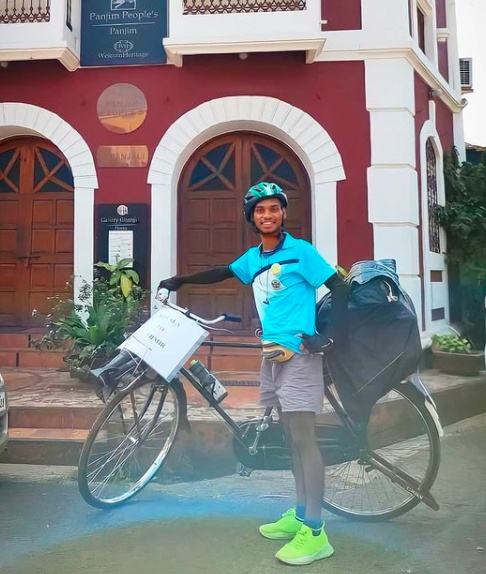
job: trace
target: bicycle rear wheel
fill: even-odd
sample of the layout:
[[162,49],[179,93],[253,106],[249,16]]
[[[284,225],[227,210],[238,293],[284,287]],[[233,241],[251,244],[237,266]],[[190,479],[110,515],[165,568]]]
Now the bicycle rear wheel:
[[420,503],[419,499],[381,471],[376,463],[377,458],[386,461],[413,479],[414,489],[420,492],[427,492],[435,481],[440,463],[440,438],[432,417],[424,403],[424,398],[410,382],[399,385],[379,401],[373,408],[367,429],[368,448],[363,449],[355,460],[327,467],[325,473],[325,493],[323,503],[324,507],[334,513],[349,518],[371,522],[394,518],[407,512]]
[[185,405],[185,392],[180,382],[176,380],[170,383],[158,378],[151,380],[142,374],[110,400],[95,422],[82,449],[78,470],[78,483],[80,492],[85,501],[92,506],[99,508],[110,508],[127,501],[140,492],[156,474],[165,460],[176,437],[180,424],[180,415]]

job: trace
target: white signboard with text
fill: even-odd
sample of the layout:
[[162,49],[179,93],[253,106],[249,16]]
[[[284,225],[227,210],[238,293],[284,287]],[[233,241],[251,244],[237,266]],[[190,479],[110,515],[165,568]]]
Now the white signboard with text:
[[175,376],[182,366],[202,343],[209,334],[199,324],[175,310],[165,307],[157,312],[125,341],[120,347],[129,351],[138,356],[165,379],[169,381]]

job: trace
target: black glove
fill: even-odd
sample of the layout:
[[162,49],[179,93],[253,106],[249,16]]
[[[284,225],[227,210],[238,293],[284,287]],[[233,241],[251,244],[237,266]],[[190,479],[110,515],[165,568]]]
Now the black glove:
[[158,289],[166,289],[169,291],[176,291],[180,288],[183,283],[181,279],[179,277],[175,276],[170,278],[163,280],[159,283]]
[[333,344],[333,340],[323,335],[317,334],[310,336],[311,335],[302,334],[301,337],[303,340],[302,346],[303,344],[304,349],[313,354],[322,353],[330,348]]

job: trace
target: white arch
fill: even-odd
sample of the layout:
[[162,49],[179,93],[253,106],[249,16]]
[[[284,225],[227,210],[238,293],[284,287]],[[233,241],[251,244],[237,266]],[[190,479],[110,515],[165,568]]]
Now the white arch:
[[98,186],[95,166],[91,152],[87,144],[78,132],[58,115],[43,108],[23,103],[0,103],[0,141],[10,137],[26,135],[43,137],[56,145],[66,158],[72,171],[74,182],[74,255],[75,295],[78,296],[81,280],[91,282],[93,275],[93,252],[94,236],[93,232],[94,196],[94,191]]
[[149,170],[148,181],[152,186],[152,241],[151,254],[152,288],[154,292],[160,279],[176,273],[177,203],[177,191],[180,174],[185,164],[195,150],[204,142],[218,135],[237,130],[247,130],[265,134],[285,142],[302,161],[308,172],[311,184],[314,243],[330,262],[337,262],[337,206],[336,195],[337,181],[346,179],[341,157],[335,144],[324,128],[306,112],[276,98],[259,96],[231,96],[208,101],[185,113],[166,132],[156,149]]
[[[425,328],[426,332],[435,332],[449,322],[449,311],[448,292],[447,269],[445,257],[446,247],[446,238],[443,228],[440,229],[440,239],[441,253],[430,252],[427,182],[427,168],[426,145],[429,138],[433,145],[436,157],[437,197],[439,205],[445,205],[445,184],[443,170],[443,150],[440,138],[436,126],[436,111],[435,102],[429,102],[429,119],[424,124],[420,133],[420,167],[421,197],[421,232],[422,230],[424,304]],[[431,316],[432,309],[438,306],[445,308],[445,319],[432,322]],[[431,282],[431,271],[442,271],[442,282]]]

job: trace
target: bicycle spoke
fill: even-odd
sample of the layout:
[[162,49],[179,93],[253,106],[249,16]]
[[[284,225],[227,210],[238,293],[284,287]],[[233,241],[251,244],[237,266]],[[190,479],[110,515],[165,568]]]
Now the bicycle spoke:
[[175,437],[179,421],[179,394],[169,385],[152,381],[138,380],[121,390],[107,406],[91,432],[82,454],[78,474],[81,493],[91,505],[104,507],[119,503],[131,497],[147,484],[162,464]]
[[[422,499],[434,509],[438,505],[428,491],[437,473],[440,451],[440,443],[433,421],[423,403],[423,398],[416,404],[412,397],[418,396],[404,385],[391,392],[374,406],[367,431],[370,447],[363,450],[354,460],[326,468],[326,486],[324,504],[329,510],[345,516],[365,520],[375,520],[397,516],[416,505]],[[391,417],[389,409],[396,409]]]

